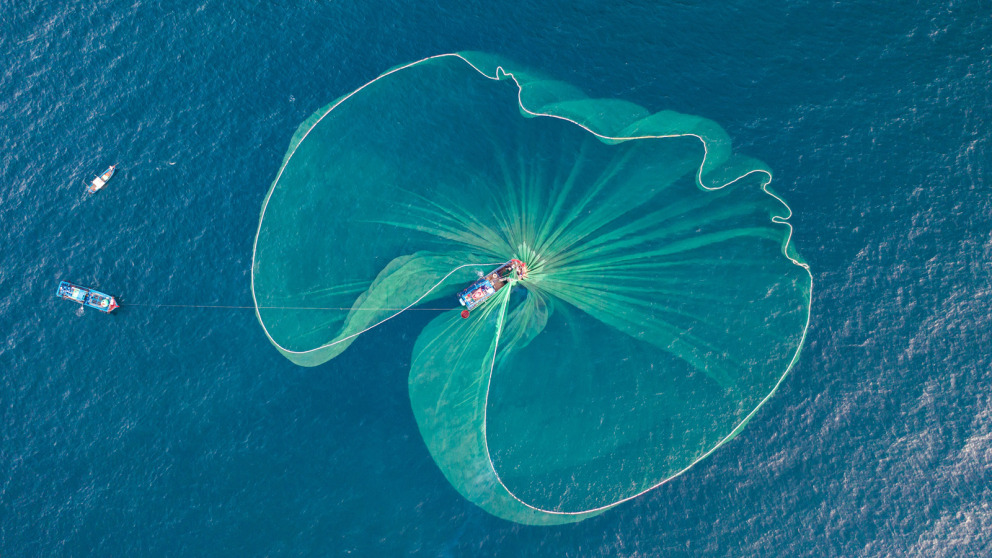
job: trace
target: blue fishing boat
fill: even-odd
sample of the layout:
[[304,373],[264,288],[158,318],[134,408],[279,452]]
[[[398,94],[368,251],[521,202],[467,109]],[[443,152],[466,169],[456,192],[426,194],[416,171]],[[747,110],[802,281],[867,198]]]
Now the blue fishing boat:
[[481,277],[458,294],[459,303],[466,308],[461,313],[462,318],[468,318],[470,311],[482,304],[512,280],[525,279],[528,270],[526,264],[517,259],[512,259],[489,273]]
[[61,298],[74,301],[82,305],[90,307],[106,313],[110,313],[119,307],[114,297],[91,289],[73,284],[62,280],[59,286],[57,293]]
[[104,173],[99,176],[95,177],[87,187],[88,192],[92,194],[103,188],[113,175],[117,165],[111,165]]

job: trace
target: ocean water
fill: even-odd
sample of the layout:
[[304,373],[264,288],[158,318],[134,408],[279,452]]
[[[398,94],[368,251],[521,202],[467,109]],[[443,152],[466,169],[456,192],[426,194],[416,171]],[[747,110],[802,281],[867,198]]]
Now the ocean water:
[[[777,2],[688,3],[338,2],[276,6],[271,3],[29,2],[0,2],[0,505],[0,556],[403,556],[988,556],[992,550],[992,327],[992,206],[989,110],[992,106],[992,18],[982,2],[917,3],[896,9],[875,3]],[[741,151],[765,161],[775,173],[774,187],[794,209],[795,244],[814,272],[813,319],[800,363],[740,436],[680,478],[596,518],[563,527],[527,527],[495,519],[460,497],[437,470],[418,433],[406,391],[412,343],[430,316],[411,316],[376,329],[331,363],[312,369],[293,366],[268,343],[251,309],[153,307],[158,304],[251,306],[248,266],[261,203],[296,126],[313,111],[397,64],[459,49],[494,52],[579,86],[592,96],[624,98],[655,110],[670,109],[711,118],[727,129]],[[64,278],[116,294],[125,307],[109,317],[54,298],[55,286]],[[113,162],[119,173],[96,197],[84,196],[84,182]]]

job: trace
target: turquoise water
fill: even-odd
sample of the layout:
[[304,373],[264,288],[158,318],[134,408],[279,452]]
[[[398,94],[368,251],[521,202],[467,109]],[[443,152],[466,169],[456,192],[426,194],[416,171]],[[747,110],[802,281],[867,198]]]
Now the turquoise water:
[[[741,556],[986,555],[992,523],[989,324],[990,194],[988,12],[975,4],[931,4],[898,11],[872,4],[746,2],[711,6],[500,3],[272,5],[208,3],[171,10],[150,4],[103,3],[65,6],[37,2],[4,7],[0,21],[0,135],[4,189],[0,190],[0,371],[0,555],[112,555]],[[813,324],[799,365],[741,435],[681,478],[591,520],[563,527],[524,527],[493,518],[460,497],[439,473],[417,431],[405,385],[413,342],[430,317],[418,314],[376,330],[329,364],[308,370],[291,365],[271,347],[250,309],[154,309],[140,304],[251,305],[248,268],[259,209],[295,127],[313,111],[393,66],[434,54],[468,49],[498,53],[579,86],[589,94],[705,116],[725,127],[741,151],[767,162],[794,212],[795,242],[814,272]],[[113,316],[84,312],[52,296],[61,278],[113,293],[125,306]],[[83,180],[117,162],[118,174],[97,197],[85,198]]]

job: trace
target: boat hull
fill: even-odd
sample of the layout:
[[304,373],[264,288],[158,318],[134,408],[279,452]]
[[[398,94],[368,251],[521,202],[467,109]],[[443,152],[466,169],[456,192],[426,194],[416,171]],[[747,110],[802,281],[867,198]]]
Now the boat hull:
[[527,273],[527,266],[521,260],[513,259],[480,278],[458,294],[459,303],[467,309],[462,315],[463,319],[468,317],[468,312],[485,302],[511,280],[525,278]]
[[103,188],[113,175],[117,166],[112,164],[104,173],[99,176],[94,178],[92,182],[87,187],[88,193],[94,193]]
[[66,300],[72,301],[84,306],[90,307],[105,313],[110,313],[119,307],[114,297],[89,288],[80,286],[62,280],[57,291],[57,295]]

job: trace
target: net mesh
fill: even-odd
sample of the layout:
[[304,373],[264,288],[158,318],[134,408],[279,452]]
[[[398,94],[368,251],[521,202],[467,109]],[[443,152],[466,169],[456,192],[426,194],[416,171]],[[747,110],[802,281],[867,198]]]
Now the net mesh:
[[[529,264],[527,278],[511,282],[464,321],[455,308],[430,322],[415,341],[409,383],[411,404],[426,446],[446,477],[462,495],[494,515],[522,523],[553,524],[580,520],[642,493],[681,472],[733,437],[771,394],[796,360],[808,323],[812,277],[790,243],[789,208],[767,188],[772,176],[760,162],[734,154],[727,134],[710,120],[667,111],[653,114],[629,102],[587,98],[577,89],[477,52],[431,58],[394,69],[315,114],[299,128],[263,206],[251,275],[258,317],[273,344],[293,362],[312,367],[334,358],[363,332],[413,306],[449,300],[482,272],[515,257]],[[346,312],[294,310],[308,307],[351,308]]]

